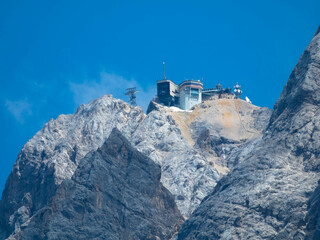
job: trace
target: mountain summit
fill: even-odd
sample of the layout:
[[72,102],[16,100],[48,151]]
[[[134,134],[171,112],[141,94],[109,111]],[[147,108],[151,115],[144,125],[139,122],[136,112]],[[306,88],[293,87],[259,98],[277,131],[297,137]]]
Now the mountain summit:
[[275,106],[269,125],[260,142],[248,151],[243,161],[238,164],[228,175],[221,179],[211,194],[206,197],[198,208],[184,224],[179,233],[178,239],[311,239],[319,239],[319,233],[315,226],[319,226],[318,220],[319,206],[319,190],[315,191],[320,177],[319,173],[320,167],[320,113],[319,109],[320,91],[320,34],[318,30],[309,45],[300,58]]
[[129,239],[169,239],[179,228],[184,220],[177,208],[172,195],[164,188],[160,182],[161,171],[160,166],[156,164],[150,159],[134,149],[115,127],[105,143],[98,149],[87,154],[81,161],[71,180],[66,180],[60,185],[50,203],[45,207],[36,212],[28,224],[22,228],[21,239]]
[[[29,237],[32,229],[37,232],[34,225],[43,210],[55,206],[57,199],[72,201],[67,197],[62,199],[61,190],[62,186],[73,179],[82,162],[94,161],[96,159],[86,157],[89,153],[97,151],[109,137],[112,129],[117,128],[132,146],[161,167],[161,184],[172,194],[174,201],[183,217],[188,218],[201,201],[212,189],[221,178],[226,174],[242,159],[241,150],[244,146],[257,141],[266,127],[272,111],[266,108],[260,108],[239,99],[211,99],[197,106],[191,111],[182,111],[178,109],[165,107],[155,103],[151,103],[153,110],[146,116],[140,107],[134,107],[109,95],[106,95],[86,105],[81,105],[74,115],[61,115],[55,120],[50,120],[22,149],[7,181],[0,204],[0,230],[2,238],[18,238],[27,232]],[[55,212],[50,217],[47,222],[55,222],[56,217],[61,216]],[[118,177],[112,184],[122,186]],[[160,236],[168,236],[169,228]],[[93,163],[91,171],[98,170]],[[179,226],[179,216],[175,215],[178,220],[175,226]],[[79,201],[84,201],[83,196],[79,196]],[[72,189],[68,189],[69,194],[73,194]],[[122,185],[125,189],[131,185]],[[132,201],[126,198],[122,201]],[[76,222],[78,218],[71,218]],[[81,205],[84,209],[87,205]]]
[[320,201],[320,157],[320,31],[318,30],[293,71],[273,111],[255,106],[248,102],[221,95],[215,95],[185,111],[151,102],[146,115],[141,109],[107,95],[79,107],[76,113],[71,115],[61,115],[55,120],[50,120],[22,149],[7,181],[0,203],[0,239],[214,239],[320,239],[319,205]]

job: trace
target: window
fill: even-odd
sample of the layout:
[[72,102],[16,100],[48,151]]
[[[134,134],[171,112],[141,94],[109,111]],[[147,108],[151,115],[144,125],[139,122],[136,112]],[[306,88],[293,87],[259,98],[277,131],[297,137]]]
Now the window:
[[197,94],[198,96],[199,91],[197,90],[199,89],[191,88],[191,94]]
[[198,100],[198,95],[191,95],[191,99],[194,100]]

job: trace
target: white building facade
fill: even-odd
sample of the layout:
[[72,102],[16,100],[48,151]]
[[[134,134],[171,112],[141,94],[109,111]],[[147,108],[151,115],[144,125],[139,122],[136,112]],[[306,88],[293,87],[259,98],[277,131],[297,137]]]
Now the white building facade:
[[193,106],[202,102],[202,95],[203,83],[199,80],[184,80],[179,86],[179,93],[180,97],[179,100],[180,104],[180,108],[184,110],[190,110]]

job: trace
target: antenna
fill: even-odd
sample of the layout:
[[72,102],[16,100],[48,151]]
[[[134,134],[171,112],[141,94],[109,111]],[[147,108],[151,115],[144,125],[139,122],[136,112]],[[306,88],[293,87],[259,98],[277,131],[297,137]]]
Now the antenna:
[[234,91],[236,96],[236,99],[240,98],[242,93],[241,87],[238,83],[238,81],[234,87]]
[[165,74],[165,62],[163,62],[163,80],[165,80],[166,79]]
[[137,88],[135,87],[131,88],[127,88],[126,91],[125,95],[129,95],[129,103],[134,106],[138,105],[136,103],[136,92],[139,92],[135,89]]

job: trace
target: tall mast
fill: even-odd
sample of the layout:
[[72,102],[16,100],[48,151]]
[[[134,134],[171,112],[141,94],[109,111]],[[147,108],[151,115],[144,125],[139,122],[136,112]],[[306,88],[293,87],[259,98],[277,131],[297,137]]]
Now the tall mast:
[[165,80],[166,79],[165,74],[165,62],[163,62],[163,80]]

